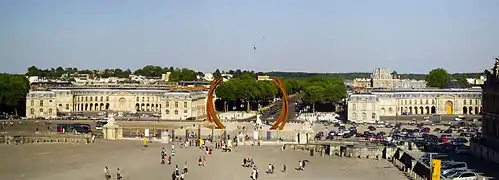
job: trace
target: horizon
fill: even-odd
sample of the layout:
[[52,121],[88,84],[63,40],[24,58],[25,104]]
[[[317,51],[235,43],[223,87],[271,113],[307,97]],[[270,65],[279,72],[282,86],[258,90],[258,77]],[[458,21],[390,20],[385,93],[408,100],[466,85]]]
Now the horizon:
[[374,68],[387,67],[402,74],[426,74],[433,69],[442,68],[451,73],[482,73],[492,67],[495,57],[499,56],[499,38],[496,34],[499,30],[499,14],[495,7],[499,7],[499,1],[491,0],[476,1],[458,0],[431,1],[427,0],[405,2],[393,0],[365,1],[319,1],[308,2],[296,0],[286,1],[282,0],[272,1],[257,0],[249,2],[203,2],[157,1],[153,2],[124,0],[118,3],[94,0],[82,1],[68,1],[56,0],[45,2],[27,0],[23,1],[0,1],[0,72],[22,74],[32,65],[42,69],[61,67],[75,67],[79,69],[138,69],[150,64],[165,67],[187,68],[202,72],[213,72],[217,70],[237,69],[261,72],[350,73],[370,73]]

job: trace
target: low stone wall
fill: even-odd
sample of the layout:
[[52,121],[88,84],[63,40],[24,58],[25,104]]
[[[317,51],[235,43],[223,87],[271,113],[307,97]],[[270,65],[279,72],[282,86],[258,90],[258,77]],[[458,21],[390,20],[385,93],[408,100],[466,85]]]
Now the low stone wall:
[[59,143],[80,144],[86,144],[94,142],[95,139],[96,138],[90,135],[65,135],[47,136],[35,135],[31,136],[25,135],[13,136],[9,136],[3,135],[5,136],[0,136],[0,144],[13,144],[17,145],[22,144],[31,144],[52,143]]

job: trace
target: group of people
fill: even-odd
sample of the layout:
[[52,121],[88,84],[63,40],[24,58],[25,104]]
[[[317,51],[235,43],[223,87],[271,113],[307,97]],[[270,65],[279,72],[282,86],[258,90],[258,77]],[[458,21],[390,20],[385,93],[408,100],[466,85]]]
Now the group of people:
[[[251,179],[253,180],[257,180],[259,172],[252,158],[244,158],[243,161],[243,167],[247,167],[252,168],[252,172],[250,176]],[[298,162],[298,167],[294,169],[296,169],[298,171],[302,171],[305,169],[306,163],[310,162],[307,160],[303,160]],[[268,174],[273,174],[275,171],[275,166],[272,164],[268,164],[268,168],[266,172]],[[281,172],[286,172],[287,170],[286,164],[283,164],[283,168],[282,168]]]
[[[106,180],[110,180],[112,177],[109,169],[106,165],[105,170],[105,178]],[[120,170],[121,169],[117,168],[116,173],[116,179],[119,180],[123,178],[121,175]]]

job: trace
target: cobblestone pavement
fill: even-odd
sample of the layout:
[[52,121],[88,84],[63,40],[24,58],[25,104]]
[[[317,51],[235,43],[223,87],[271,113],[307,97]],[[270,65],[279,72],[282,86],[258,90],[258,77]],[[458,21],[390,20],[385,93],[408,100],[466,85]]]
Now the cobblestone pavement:
[[[86,179],[90,180],[103,179],[104,167],[108,165],[114,179],[116,168],[120,168],[121,172],[125,179],[140,180],[171,179],[171,175],[177,163],[181,169],[187,161],[189,166],[189,173],[185,179],[202,180],[240,180],[249,179],[251,169],[241,167],[243,157],[252,157],[260,171],[260,179],[295,179],[320,180],[324,179],[349,180],[391,180],[406,179],[406,177],[389,163],[385,161],[354,159],[331,156],[308,156],[307,152],[288,150],[282,152],[278,146],[264,146],[256,147],[248,146],[235,148],[233,152],[222,152],[216,149],[212,155],[207,155],[207,167],[197,167],[197,157],[205,155],[196,147],[180,148],[176,144],[176,154],[172,160],[172,165],[160,165],[160,150],[162,145],[170,152],[171,145],[154,142],[147,148],[143,147],[142,142],[133,140],[107,141],[100,140],[93,144],[85,145],[52,144],[0,145],[0,179],[18,179],[43,180],[64,179],[81,180]],[[287,164],[288,172],[284,173],[279,171],[270,175],[264,173],[270,163],[275,164],[276,170],[280,170],[283,163]],[[298,161],[304,159],[309,160],[305,171],[299,172],[294,170]]]

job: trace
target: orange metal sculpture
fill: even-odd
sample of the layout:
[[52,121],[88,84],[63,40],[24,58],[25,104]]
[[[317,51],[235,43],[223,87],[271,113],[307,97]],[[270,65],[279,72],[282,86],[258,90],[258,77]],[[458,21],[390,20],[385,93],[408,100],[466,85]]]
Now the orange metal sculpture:
[[[207,120],[214,123],[216,128],[219,129],[225,129],[225,126],[222,124],[215,111],[213,98],[213,94],[217,86],[222,82],[222,78],[218,78],[213,80],[210,86],[208,93],[206,109],[207,116]],[[288,103],[287,94],[284,83],[278,78],[274,78],[273,81],[277,84],[280,89],[282,93],[282,109],[280,114],[278,118],[275,123],[271,126],[270,130],[280,129],[278,130],[283,130],[288,118]]]

